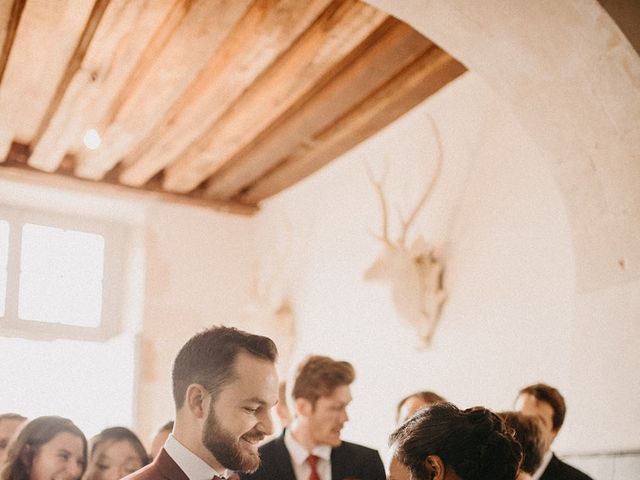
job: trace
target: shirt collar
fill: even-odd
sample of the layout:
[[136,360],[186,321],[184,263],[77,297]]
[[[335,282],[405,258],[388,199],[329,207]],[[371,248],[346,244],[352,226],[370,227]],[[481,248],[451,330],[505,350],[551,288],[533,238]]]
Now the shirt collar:
[[539,480],[549,464],[553,456],[553,452],[549,449],[544,455],[542,459],[541,463],[539,467],[534,473],[531,478],[533,479],[531,480]]
[[170,433],[165,443],[164,448],[174,461],[180,467],[190,480],[211,480],[216,475],[223,477],[227,477],[231,472],[226,470],[223,472],[218,472],[198,456],[192,452],[182,444]]
[[292,461],[297,465],[303,464],[307,459],[310,454],[312,454],[324,460],[330,461],[332,447],[328,445],[321,445],[314,447],[312,451],[310,452],[295,439],[290,429],[288,427],[285,431],[284,439],[285,445],[290,454]]

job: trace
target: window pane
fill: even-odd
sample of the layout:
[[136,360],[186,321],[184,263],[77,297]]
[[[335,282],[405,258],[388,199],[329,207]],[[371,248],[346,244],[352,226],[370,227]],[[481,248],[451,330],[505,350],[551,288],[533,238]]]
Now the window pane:
[[7,270],[0,270],[0,317],[3,317],[5,314],[6,298],[7,276]]
[[100,325],[102,300],[102,282],[99,280],[75,277],[62,274],[43,274],[22,272],[20,276],[19,310],[18,314],[20,319],[79,326],[96,327]]
[[21,266],[18,315],[20,319],[79,326],[96,327],[100,325],[102,301],[102,284],[104,249],[104,238],[100,235],[39,225],[25,224],[22,233]]
[[80,274],[101,279],[103,275],[104,239],[101,235],[32,224],[24,224],[22,232],[22,243],[21,266],[22,271],[45,273],[62,272],[74,275]]
[[2,385],[0,397],[0,412],[16,411],[31,418],[41,415],[55,414],[70,418],[89,436],[111,425],[133,425],[135,336],[124,335],[105,342],[95,342],[60,340],[54,341],[37,341],[14,338],[0,337],[0,361],[2,376]]
[[0,220],[0,269],[5,270],[7,265],[8,260],[9,238],[9,226],[8,221]]
[[9,226],[8,221],[0,220],[0,317],[5,316],[5,314],[7,279],[7,265],[8,259],[9,237]]

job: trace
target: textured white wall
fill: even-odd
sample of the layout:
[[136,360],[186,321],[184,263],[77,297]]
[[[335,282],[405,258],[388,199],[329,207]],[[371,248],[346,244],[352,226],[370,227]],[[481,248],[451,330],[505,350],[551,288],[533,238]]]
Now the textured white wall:
[[[570,393],[571,341],[574,313],[575,274],[570,232],[563,202],[542,152],[537,148],[505,105],[478,76],[469,72],[407,115],[318,174],[269,202],[261,222],[263,236],[277,228],[285,211],[294,227],[291,291],[299,324],[297,359],[309,353],[323,353],[353,361],[359,373],[345,437],[383,449],[393,421],[395,403],[406,394],[419,389],[432,389],[462,406],[481,404],[500,409],[509,408],[519,387],[543,379]],[[446,283],[451,293],[431,350],[417,350],[414,335],[399,324],[385,286],[362,282],[362,274],[376,256],[379,246],[366,230],[378,230],[381,218],[376,198],[361,166],[364,158],[379,172],[386,156],[390,161],[389,200],[406,211],[424,186],[434,148],[426,118],[429,111],[441,129],[445,154],[444,170],[428,208],[421,215],[416,229],[432,242],[444,247],[448,265]],[[559,437],[559,446],[570,448],[576,443],[570,428]],[[589,446],[597,449],[598,438]]]
[[197,332],[214,324],[237,325],[240,310],[246,304],[253,253],[253,229],[250,218],[217,213],[211,210],[164,204],[152,205],[148,210],[146,220],[146,272],[144,319],[140,353],[137,411],[137,427],[144,441],[148,441],[156,428],[175,416],[171,389],[171,367],[176,354],[185,341]]
[[576,285],[578,290],[587,292],[640,279],[640,188],[640,121],[640,58],[621,31],[596,0],[541,0],[537,2],[489,0],[474,2],[462,0],[368,0],[371,4],[399,17],[427,36],[484,79],[515,114],[535,142],[547,152],[568,212],[576,261]]

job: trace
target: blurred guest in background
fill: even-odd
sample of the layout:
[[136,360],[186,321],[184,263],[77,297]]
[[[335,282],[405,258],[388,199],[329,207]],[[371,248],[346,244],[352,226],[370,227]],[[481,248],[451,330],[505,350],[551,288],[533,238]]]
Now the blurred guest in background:
[[27,421],[26,417],[15,413],[7,413],[3,414],[0,414],[0,466],[2,465],[6,457],[8,444],[14,435],[17,434],[18,429]]
[[386,480],[384,465],[377,451],[361,445],[343,441],[341,437],[342,428],[348,420],[347,408],[352,400],[350,386],[355,378],[355,370],[349,362],[336,360],[325,356],[313,355],[306,358],[298,367],[292,390],[295,412],[295,417],[283,434],[260,447],[261,465],[255,473],[240,477],[249,480],[341,480],[349,478],[367,480]]
[[278,403],[276,406],[276,413],[280,421],[282,428],[284,429],[288,426],[292,419],[292,415],[288,405],[287,398],[287,390],[285,381],[281,381],[278,387]]
[[144,447],[138,437],[130,429],[123,427],[112,427],[104,430],[90,440],[90,446],[88,468],[82,480],[118,480],[138,470],[148,463],[148,456]]
[[82,476],[86,467],[87,449],[87,442],[83,433],[70,419],[54,416],[46,416],[36,418],[27,423],[9,445],[7,457],[0,473],[0,480],[79,480]]
[[529,480],[541,464],[542,458],[545,452],[545,445],[541,429],[540,421],[534,417],[525,415],[519,412],[506,411],[497,413],[505,422],[506,426],[514,430],[516,438],[522,447],[523,453],[523,457],[519,474],[516,480]]
[[151,460],[155,458],[162,448],[167,438],[172,431],[174,426],[174,422],[175,421],[171,420],[160,427],[152,440],[151,445],[150,456],[149,454]]
[[545,453],[538,469],[532,476],[533,480],[592,480],[589,476],[562,461],[553,454],[551,447],[564,421],[566,410],[565,400],[558,390],[546,384],[538,383],[521,389],[516,402],[516,409],[526,415],[537,417],[541,423],[543,437],[545,441]]
[[398,404],[396,408],[396,425],[399,426],[419,409],[427,406],[431,406],[437,403],[445,402],[446,400],[436,393],[429,391],[420,391],[404,397]]
[[[420,409],[425,407],[429,407],[437,403],[441,403],[446,401],[442,396],[430,391],[420,391],[407,396],[400,401],[396,408],[396,427],[399,427],[407,419],[412,416]],[[394,456],[392,456],[389,465],[388,476],[389,480],[410,480],[410,471]]]

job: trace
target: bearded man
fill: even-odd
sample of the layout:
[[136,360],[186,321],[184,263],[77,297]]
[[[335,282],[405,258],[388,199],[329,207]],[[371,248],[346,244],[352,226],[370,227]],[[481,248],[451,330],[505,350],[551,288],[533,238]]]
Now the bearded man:
[[236,472],[253,472],[261,465],[257,447],[264,437],[273,433],[273,425],[270,411],[278,400],[278,379],[274,363],[277,356],[277,349],[272,340],[235,329],[221,326],[211,328],[192,337],[181,349],[174,362],[172,377],[176,412],[174,428],[157,456],[150,465],[126,477],[129,480],[212,480],[237,478]]

